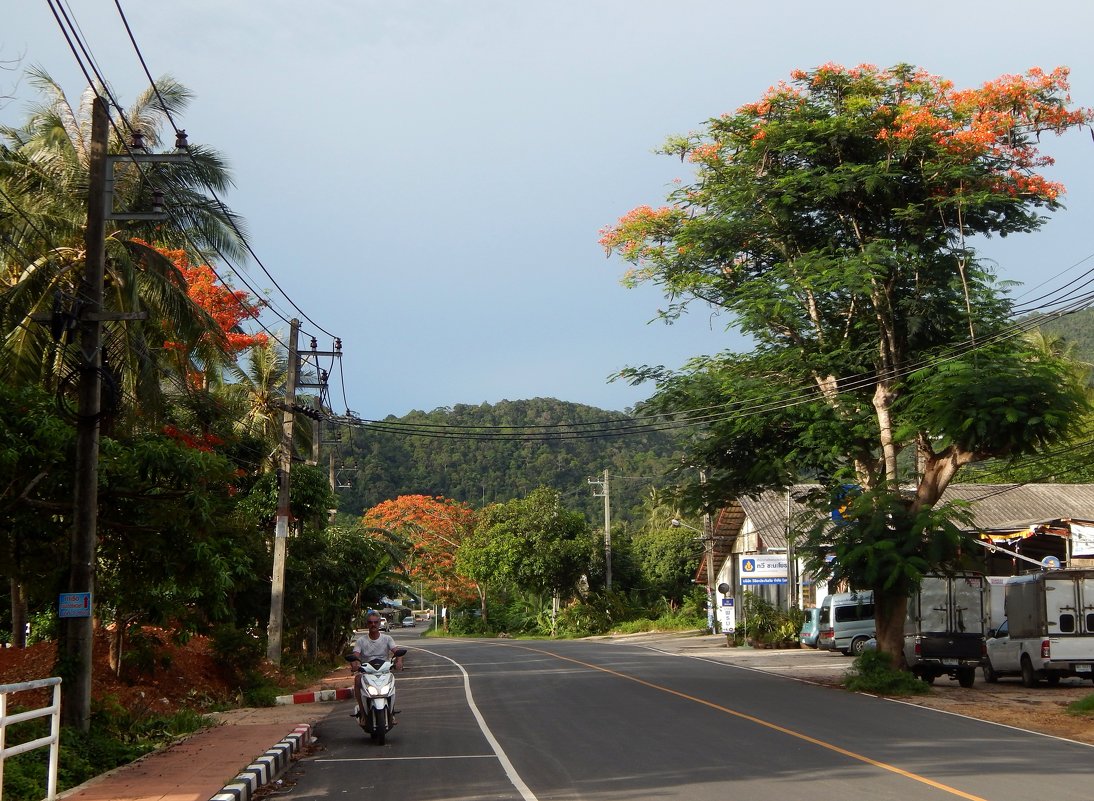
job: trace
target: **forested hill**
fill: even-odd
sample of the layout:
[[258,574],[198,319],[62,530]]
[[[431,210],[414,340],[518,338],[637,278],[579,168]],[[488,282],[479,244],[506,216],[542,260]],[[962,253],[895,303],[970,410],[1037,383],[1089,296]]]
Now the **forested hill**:
[[1078,360],[1089,363],[1094,364],[1094,309],[1084,309],[1056,319],[1044,322],[1042,327],[1045,332],[1057,335],[1074,344],[1075,350],[1072,355]]
[[[609,470],[613,519],[626,518],[653,486],[665,486],[676,449],[671,432],[610,433],[628,422],[627,415],[547,398],[477,405],[463,405],[384,419],[383,425],[401,430],[397,433],[364,428],[349,429],[338,449],[339,484],[350,484],[338,490],[340,511],[356,515],[382,501],[406,494],[440,495],[477,506],[523,496],[542,485],[558,489],[569,507],[584,511],[593,523],[603,520],[603,499],[592,495],[598,487],[588,484],[588,478],[602,479],[604,470]],[[511,435],[514,427],[525,432],[519,439],[469,439],[471,432]],[[427,436],[403,433],[410,427],[429,427],[441,435]],[[567,439],[545,438],[544,433],[561,429],[567,432]]]

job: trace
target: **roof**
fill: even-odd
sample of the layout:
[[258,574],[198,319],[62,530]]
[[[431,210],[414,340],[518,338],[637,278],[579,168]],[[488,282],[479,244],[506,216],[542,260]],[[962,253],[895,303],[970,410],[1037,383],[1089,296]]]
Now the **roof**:
[[943,495],[942,501],[963,500],[971,503],[976,529],[983,530],[1015,529],[1057,520],[1094,520],[1094,484],[1028,484],[984,485],[958,484],[949,486]]
[[[1026,528],[1032,525],[1060,520],[1094,521],[1094,484],[955,484],[947,488],[942,497],[942,502],[961,500],[969,503],[973,512],[975,528],[982,531]],[[715,534],[735,539],[748,519],[766,549],[779,549],[787,547],[785,533],[788,511],[787,491],[766,490],[754,496],[741,496],[719,514]],[[793,518],[808,512],[808,508],[793,497],[796,491],[815,488],[819,486],[802,484],[790,488],[789,512]]]

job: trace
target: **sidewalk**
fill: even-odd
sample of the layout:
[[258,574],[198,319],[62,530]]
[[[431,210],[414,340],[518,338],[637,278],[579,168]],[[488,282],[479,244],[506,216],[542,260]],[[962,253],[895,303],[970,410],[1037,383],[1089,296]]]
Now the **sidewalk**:
[[[274,781],[290,760],[310,743],[312,726],[331,711],[331,705],[324,703],[299,703],[271,707],[239,709],[212,715],[220,723],[58,795],[66,801],[227,801],[249,801],[255,788]],[[349,679],[345,670],[339,670],[324,678],[308,690],[319,691],[347,687]],[[248,773],[246,782],[233,782],[242,773]],[[232,786],[232,792],[222,792]]]

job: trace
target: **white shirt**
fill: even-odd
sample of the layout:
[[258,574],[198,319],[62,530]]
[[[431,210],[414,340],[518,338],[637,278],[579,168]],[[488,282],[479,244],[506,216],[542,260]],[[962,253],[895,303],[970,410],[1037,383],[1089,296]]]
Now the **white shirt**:
[[362,634],[355,640],[354,651],[362,656],[361,660],[366,662],[374,658],[380,658],[387,660],[396,646],[392,638],[387,633],[381,632],[375,641],[369,637],[368,633]]

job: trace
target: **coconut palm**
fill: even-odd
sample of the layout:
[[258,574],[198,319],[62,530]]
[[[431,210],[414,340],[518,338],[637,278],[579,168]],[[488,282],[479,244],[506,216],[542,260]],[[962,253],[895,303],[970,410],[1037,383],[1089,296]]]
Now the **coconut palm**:
[[[107,221],[107,252],[103,307],[110,311],[147,313],[145,321],[112,321],[104,324],[104,364],[117,383],[121,398],[148,417],[161,405],[165,374],[182,375],[192,361],[213,365],[224,361],[225,350],[217,323],[188,297],[185,282],[173,263],[150,244],[184,250],[196,261],[208,261],[205,253],[217,252],[238,258],[246,251],[238,219],[211,195],[231,185],[224,162],[212,149],[189,147],[190,159],[168,164],[119,163],[115,170],[114,209],[145,208],[154,188],[163,192],[168,202],[168,222]],[[83,264],[93,90],[86,91],[74,109],[57,83],[41,69],[31,69],[27,79],[44,97],[21,127],[0,127],[0,283],[0,371],[8,382],[62,387],[83,358],[48,326],[31,322],[31,316],[57,312],[56,323],[77,312]],[[180,115],[192,97],[186,88],[167,76],[143,94],[124,115],[128,129],[141,132],[151,150],[159,149],[163,124]],[[116,123],[109,138],[108,153],[126,153],[127,127]]]

